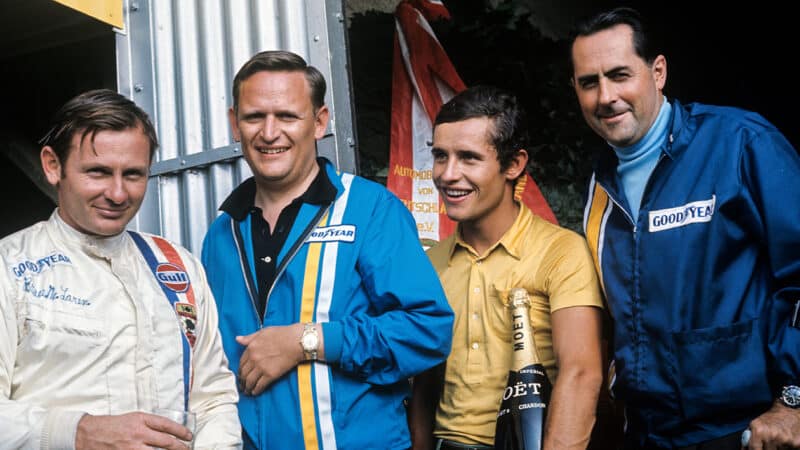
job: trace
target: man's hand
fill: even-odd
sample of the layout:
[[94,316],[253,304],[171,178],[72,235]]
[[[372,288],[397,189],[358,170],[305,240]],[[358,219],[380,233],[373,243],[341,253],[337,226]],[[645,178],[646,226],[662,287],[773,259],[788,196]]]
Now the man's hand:
[[[259,395],[272,383],[304,360],[302,348],[299,342],[303,331],[303,323],[296,323],[288,326],[278,326],[266,327],[250,335],[236,337],[237,342],[247,347],[240,360],[239,371],[239,381],[242,391],[248,395]],[[317,334],[322,335],[320,329]]]
[[776,401],[772,408],[760,416],[751,421],[749,427],[751,433],[751,437],[747,448],[751,450],[769,450],[787,448],[800,448],[800,410],[789,408]]
[[190,450],[189,446],[182,441],[190,442],[193,438],[192,433],[188,429],[173,421],[156,415],[138,412],[121,415],[92,416],[87,414],[82,417],[78,424],[75,445],[76,450],[142,449],[150,450],[154,447],[170,450]]

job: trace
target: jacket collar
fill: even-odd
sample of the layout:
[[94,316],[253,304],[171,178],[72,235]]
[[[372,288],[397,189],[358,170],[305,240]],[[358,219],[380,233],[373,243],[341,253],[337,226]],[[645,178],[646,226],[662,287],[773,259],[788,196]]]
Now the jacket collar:
[[[335,174],[332,163],[325,158],[318,156],[317,161],[321,169],[305,193],[299,197],[303,203],[321,205],[330,203],[344,190]],[[254,203],[256,191],[256,185],[254,177],[250,177],[235,188],[218,209],[227,213],[237,221],[243,221],[255,207]]]
[[47,227],[54,241],[76,246],[86,253],[95,256],[110,260],[114,257],[120,255],[122,247],[128,238],[125,231],[113,236],[96,236],[88,235],[74,228],[68,224],[60,217],[58,208],[56,208],[51,215],[47,223]]

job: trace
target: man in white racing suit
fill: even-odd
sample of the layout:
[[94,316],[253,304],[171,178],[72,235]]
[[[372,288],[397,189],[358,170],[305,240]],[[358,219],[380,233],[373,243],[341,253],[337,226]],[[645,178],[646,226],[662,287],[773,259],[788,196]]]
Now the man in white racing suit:
[[[153,235],[124,231],[144,199],[151,159],[157,145],[155,131],[146,114],[131,101],[110,90],[96,90],[82,94],[69,101],[56,115],[55,124],[42,141],[41,160],[45,175],[58,192],[58,207],[48,221],[40,222],[0,240],[0,449],[75,449],[158,448],[184,450],[192,440],[195,449],[241,448],[241,429],[236,408],[238,394],[221,345],[216,308],[201,264],[185,249]],[[193,411],[197,422],[195,432],[154,413],[159,408]]]

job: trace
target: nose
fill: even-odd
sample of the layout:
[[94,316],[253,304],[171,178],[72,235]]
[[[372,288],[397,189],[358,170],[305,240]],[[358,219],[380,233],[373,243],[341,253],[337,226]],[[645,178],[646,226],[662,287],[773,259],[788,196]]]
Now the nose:
[[601,78],[598,84],[598,99],[599,103],[603,105],[607,105],[613,103],[616,99],[616,93],[614,89],[613,84],[606,78]]
[[264,119],[260,133],[261,138],[267,142],[272,142],[276,140],[280,134],[280,130],[277,121],[275,117],[271,115],[267,115]]
[[116,205],[120,205],[126,202],[128,198],[128,192],[122,175],[111,177],[110,181],[105,193],[106,198],[112,203]]
[[460,169],[456,158],[448,158],[444,161],[438,162],[435,166],[435,173],[433,174],[434,178],[443,183],[450,183],[458,180],[460,176]]

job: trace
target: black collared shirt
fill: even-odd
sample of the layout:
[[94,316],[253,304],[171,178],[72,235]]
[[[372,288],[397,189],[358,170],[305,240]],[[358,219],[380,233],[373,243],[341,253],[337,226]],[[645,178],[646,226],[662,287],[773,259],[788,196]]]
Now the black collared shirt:
[[299,197],[295,199],[281,211],[274,230],[270,230],[269,224],[263,217],[262,210],[254,205],[256,186],[254,178],[250,178],[237,187],[221,206],[220,210],[227,212],[237,221],[243,221],[249,214],[251,218],[251,235],[255,259],[255,263],[259,301],[257,305],[259,317],[263,317],[265,310],[268,293],[277,275],[277,257],[285,242],[303,203],[320,205],[332,203],[336,195],[336,189],[328,177],[326,172],[324,160],[318,157],[319,172],[306,191]]

